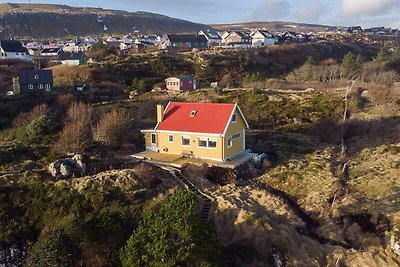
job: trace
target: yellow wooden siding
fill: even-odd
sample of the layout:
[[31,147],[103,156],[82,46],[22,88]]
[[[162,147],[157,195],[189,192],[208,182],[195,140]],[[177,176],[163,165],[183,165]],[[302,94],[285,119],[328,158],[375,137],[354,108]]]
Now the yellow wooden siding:
[[[170,133],[168,132],[157,132],[158,141],[158,148],[160,153],[180,155],[183,153],[191,153],[195,157],[212,159],[221,160],[223,159],[222,146],[222,137],[218,136],[214,136],[197,134]],[[217,148],[207,148],[198,146],[198,137],[216,139],[217,143]],[[182,136],[189,137],[190,139],[190,146],[182,146]],[[171,134],[175,137],[173,143],[169,142],[169,135]]]
[[151,146],[151,133],[147,132],[142,133],[144,134],[145,143],[145,147],[147,148]]
[[[237,121],[234,123],[230,122],[227,129],[224,140],[223,145],[224,143],[224,156],[223,154],[224,159],[228,158],[243,151],[244,149],[243,142],[245,141],[243,137],[243,129],[246,129],[246,124],[238,109],[235,110]],[[238,133],[240,133],[240,138],[233,141],[232,147],[228,148],[228,140],[229,136],[232,136]]]

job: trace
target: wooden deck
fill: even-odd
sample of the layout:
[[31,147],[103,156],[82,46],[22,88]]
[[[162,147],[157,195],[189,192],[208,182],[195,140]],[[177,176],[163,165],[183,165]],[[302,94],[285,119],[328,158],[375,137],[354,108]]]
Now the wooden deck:
[[207,164],[211,166],[215,166],[234,169],[252,159],[256,154],[249,151],[245,151],[242,155],[239,155],[235,158],[231,160],[223,162],[218,161],[195,158],[186,158],[181,155],[176,155],[164,154],[152,151],[143,151],[131,156],[135,158],[144,160],[148,162],[157,164],[166,165],[179,168],[186,164],[193,164],[198,165]]

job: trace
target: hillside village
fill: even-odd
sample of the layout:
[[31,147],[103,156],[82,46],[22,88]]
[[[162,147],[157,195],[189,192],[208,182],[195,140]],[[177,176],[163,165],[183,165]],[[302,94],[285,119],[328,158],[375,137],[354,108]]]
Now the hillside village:
[[[0,267],[40,266],[267,266],[400,266],[400,208],[398,204],[400,181],[400,32],[393,28],[331,27],[310,31],[299,30],[293,24],[285,23],[285,31],[265,26],[261,22],[207,26],[193,23],[183,26],[175,19],[154,14],[61,6],[4,4],[0,6],[0,11],[25,16],[34,11],[59,16],[90,14],[90,23],[95,22],[101,35],[66,36],[19,38],[7,38],[0,41]],[[150,33],[137,27],[111,34],[115,26],[110,22],[115,14],[134,20],[135,16],[177,22],[176,32]]]

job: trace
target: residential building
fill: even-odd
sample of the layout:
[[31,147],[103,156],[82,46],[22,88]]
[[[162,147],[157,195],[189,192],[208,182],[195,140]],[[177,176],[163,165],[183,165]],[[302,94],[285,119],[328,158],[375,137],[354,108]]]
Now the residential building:
[[181,34],[183,35],[167,35],[161,43],[160,45],[160,49],[168,51],[189,51],[193,49],[204,49],[208,47],[208,42],[204,35],[187,35]]
[[220,35],[215,31],[208,29],[209,30],[201,31],[197,34],[200,36],[205,36],[205,39],[206,37],[208,43],[208,47],[212,47],[219,46],[222,44],[222,39]]
[[278,41],[277,37],[276,37],[268,31],[260,30],[253,30],[250,34],[251,39],[253,48],[254,47],[264,47],[276,44]]
[[13,84],[15,94],[21,93],[40,92],[46,91],[47,93],[53,89],[53,77],[52,70],[20,70],[18,77],[13,79]]
[[249,127],[245,118],[238,105],[234,104],[208,103],[193,103],[169,102],[165,110],[162,105],[157,105],[157,124],[154,129],[141,131],[144,133],[146,150],[153,151],[164,154],[180,155],[190,157],[212,160],[223,162],[238,157],[246,151],[245,139],[246,131]]
[[43,57],[58,57],[62,51],[62,48],[60,47],[56,47],[54,48],[43,48],[40,53],[40,56]]
[[353,27],[348,27],[347,31],[348,33],[359,34],[364,33],[364,31],[361,26],[351,26]]
[[250,46],[251,46],[251,38],[249,34],[244,32],[236,31],[230,31],[223,35],[223,40],[222,42],[227,45],[231,44],[232,43],[239,43],[246,44]]
[[183,91],[187,91],[196,90],[196,80],[195,80],[191,77],[183,77],[179,78],[172,77],[165,79],[166,83],[166,89],[170,91],[176,91],[178,92]]
[[1,40],[0,43],[0,60],[10,59],[15,60],[32,61],[32,58],[27,49],[23,46],[21,42],[13,40]]
[[80,52],[76,53],[62,53],[59,55],[59,59],[63,65],[80,65],[85,63],[85,57],[84,53]]

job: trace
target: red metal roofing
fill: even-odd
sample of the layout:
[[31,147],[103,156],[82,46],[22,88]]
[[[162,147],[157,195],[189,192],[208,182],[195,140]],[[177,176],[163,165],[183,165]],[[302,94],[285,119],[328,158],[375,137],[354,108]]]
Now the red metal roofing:
[[[165,111],[163,121],[157,126],[156,130],[178,131],[185,132],[208,133],[215,134],[223,134],[227,124],[235,107],[235,104],[205,103],[172,102],[171,102]],[[196,111],[195,116],[190,116],[192,111]]]

